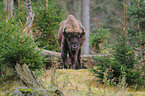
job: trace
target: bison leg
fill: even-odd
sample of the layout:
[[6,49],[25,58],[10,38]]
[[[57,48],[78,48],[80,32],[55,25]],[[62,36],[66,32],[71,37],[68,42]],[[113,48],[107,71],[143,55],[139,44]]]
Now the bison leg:
[[74,58],[71,58],[71,69],[74,69],[75,68],[74,64],[75,62]]
[[75,56],[71,56],[71,55],[70,53],[71,58],[70,56],[71,60],[71,69],[75,69],[76,67],[76,63],[77,59],[75,54]]
[[63,69],[68,67],[66,66],[67,64],[67,48],[66,48],[62,46],[61,49],[61,57],[63,61]]
[[78,57],[77,68],[80,69],[81,69],[81,56],[80,58],[81,53],[81,49],[80,48],[78,54],[77,59]]
[[77,63],[77,58],[75,57],[73,58],[71,58],[71,68],[73,69],[77,69],[77,65],[76,67]]
[[73,52],[69,51],[69,55],[71,62],[71,67],[69,68],[74,69],[77,67],[75,65],[77,60],[77,56],[76,53],[71,53]]
[[77,52],[76,50],[76,54],[71,58],[71,68],[76,69],[80,69],[81,67],[81,62],[80,57],[81,53],[81,49],[80,48]]

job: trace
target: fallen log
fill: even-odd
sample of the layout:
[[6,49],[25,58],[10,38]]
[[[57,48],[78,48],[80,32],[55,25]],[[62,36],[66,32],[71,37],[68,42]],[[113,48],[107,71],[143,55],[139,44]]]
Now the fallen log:
[[52,51],[47,50],[43,49],[42,52],[42,56],[43,54],[46,58],[49,57],[56,57],[60,59],[61,57],[61,53]]
[[[42,49],[42,55],[44,55],[46,57],[54,57],[52,56],[59,58],[60,60],[61,56],[61,53],[47,50],[46,49]],[[100,54],[96,55],[81,55],[82,58],[92,58],[98,56],[103,56]],[[68,57],[70,56],[68,55],[67,55]]]
[[[58,59],[57,64],[61,65],[59,66],[61,69],[62,64],[61,53],[47,50],[45,49],[40,49],[42,50],[41,54],[46,58],[44,59],[48,59],[49,61],[48,63],[47,61],[46,68],[46,69],[50,68],[52,64],[53,60],[52,62],[52,58],[57,57]],[[86,67],[91,65],[89,64],[93,65],[95,63],[94,58],[97,56],[103,56],[100,54],[96,55],[81,55],[81,64],[82,68],[88,68]],[[69,62],[70,64],[70,60],[68,58],[68,63],[70,66]],[[66,56],[69,58],[69,55]]]

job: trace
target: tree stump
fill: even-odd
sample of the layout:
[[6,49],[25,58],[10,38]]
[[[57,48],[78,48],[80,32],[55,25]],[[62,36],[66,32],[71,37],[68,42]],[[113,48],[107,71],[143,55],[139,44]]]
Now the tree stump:
[[43,83],[38,80],[35,75],[34,72],[31,72],[27,65],[27,64],[22,65],[22,67],[17,63],[15,67],[17,73],[21,80],[25,83],[27,87],[21,87],[17,88],[14,90],[7,93],[8,96],[64,96],[64,94],[60,91],[56,89],[49,90],[44,87]]

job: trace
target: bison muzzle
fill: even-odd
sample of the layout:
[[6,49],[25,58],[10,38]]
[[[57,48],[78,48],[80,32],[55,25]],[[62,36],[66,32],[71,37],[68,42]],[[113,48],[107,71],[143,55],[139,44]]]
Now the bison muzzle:
[[72,15],[69,15],[66,20],[62,21],[60,24],[60,26],[58,34],[58,39],[59,43],[61,46],[61,55],[63,62],[63,68],[69,68],[69,65],[67,63],[67,51],[69,54],[69,56],[71,60],[71,68],[76,69],[77,69],[81,68],[81,64],[80,64],[81,62],[80,57],[81,53],[82,45],[85,40],[85,32],[84,28],[79,20],[75,20],[77,19]]

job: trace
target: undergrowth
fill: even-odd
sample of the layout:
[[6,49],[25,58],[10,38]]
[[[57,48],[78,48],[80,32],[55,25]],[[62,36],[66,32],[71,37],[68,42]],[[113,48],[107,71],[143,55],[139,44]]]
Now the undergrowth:
[[[105,78],[107,77],[107,72],[108,71],[104,72],[103,82],[105,83],[103,84],[98,81],[97,82],[98,78],[95,76],[92,75],[94,74],[87,69],[74,70],[72,69],[57,69],[57,67],[56,66],[52,67],[52,69],[43,71],[45,70],[43,69],[36,73],[38,79],[42,80],[46,88],[58,89],[62,91],[63,92],[65,96],[144,96],[145,94],[145,92],[141,91],[136,91],[127,87],[126,86],[126,77],[124,76],[121,77],[118,84],[112,82],[113,80]],[[21,87],[24,86],[21,81],[15,80],[9,84],[8,81],[3,83],[4,84],[0,85],[0,95],[2,95],[2,96],[9,91],[21,86]],[[58,63],[56,62],[55,62],[56,64]],[[38,74],[40,75],[37,75]]]
[[145,94],[145,93],[141,91],[137,91],[135,92],[130,90],[130,91],[127,90],[131,89],[127,87],[126,79],[127,78],[123,75],[119,80],[117,85],[114,81],[113,83],[113,79],[107,79],[107,72],[108,71],[104,72],[103,82],[105,83],[103,84],[99,82],[97,77],[93,76],[93,73],[91,72],[87,69],[76,70],[68,69],[60,69],[52,68],[54,69],[47,70],[45,74],[42,76],[40,77],[39,75],[39,79],[42,79],[47,87],[52,87],[52,84],[54,88],[58,88],[59,89],[67,96],[144,96]]

